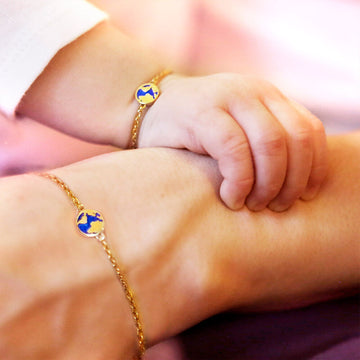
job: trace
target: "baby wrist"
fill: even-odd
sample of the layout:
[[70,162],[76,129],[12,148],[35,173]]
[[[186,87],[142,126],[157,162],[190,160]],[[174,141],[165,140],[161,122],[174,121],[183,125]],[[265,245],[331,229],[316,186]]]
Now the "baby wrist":
[[152,105],[156,101],[160,94],[159,82],[173,71],[166,69],[154,76],[149,82],[141,84],[135,91],[135,98],[139,105],[133,123],[131,131],[131,137],[130,141],[129,148],[134,149],[137,147],[137,143],[143,115],[147,107]]

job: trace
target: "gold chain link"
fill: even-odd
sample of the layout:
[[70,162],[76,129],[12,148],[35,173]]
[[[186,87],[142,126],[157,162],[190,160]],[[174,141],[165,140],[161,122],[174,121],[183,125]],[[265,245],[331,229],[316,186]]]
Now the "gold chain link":
[[[124,274],[121,271],[119,263],[114,255],[112,250],[106,240],[105,233],[101,232],[96,238],[101,244],[115,272],[119,282],[122,286],[125,293],[126,298],[129,304],[132,314],[133,319],[135,323],[137,334],[137,338],[139,350],[139,355],[137,358],[141,360],[143,357],[146,349],[145,342],[143,327],[140,317],[137,305],[135,301],[133,293]],[[39,173],[38,176],[49,179],[63,189],[64,191],[79,211],[80,212],[84,210],[84,206],[73,192],[65,182],[55,175],[47,173]]]
[[137,146],[137,140],[140,126],[140,122],[144,109],[148,106],[144,104],[140,104],[138,109],[137,110],[137,114],[134,120],[133,125],[131,132],[131,142],[130,147],[131,149],[135,149]]
[[[131,133],[131,138],[129,148],[134,150],[137,146],[137,141],[141,123],[141,119],[143,115],[144,110],[146,109],[148,105],[144,104],[139,104],[139,106],[137,110],[137,113],[134,119],[132,128]],[[171,70],[166,69],[161,72],[152,78],[149,83],[156,85],[160,82],[163,78],[171,73]]]
[[68,186],[68,185],[64,183],[61,179],[56,176],[52,174],[46,173],[42,173],[37,175],[49,179],[55,183],[64,190],[73,203],[77,208],[80,211],[84,209],[84,206],[75,195]]

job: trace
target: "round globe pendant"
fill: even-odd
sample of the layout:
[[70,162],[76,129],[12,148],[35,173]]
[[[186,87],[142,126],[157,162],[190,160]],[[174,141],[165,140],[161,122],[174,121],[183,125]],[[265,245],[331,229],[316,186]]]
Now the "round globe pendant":
[[97,211],[89,209],[84,209],[78,214],[76,222],[79,230],[83,235],[90,237],[96,237],[104,231],[104,219],[102,215]]
[[140,104],[147,105],[152,104],[158,97],[160,92],[158,87],[153,83],[147,83],[142,85],[136,90],[135,95],[136,99]]

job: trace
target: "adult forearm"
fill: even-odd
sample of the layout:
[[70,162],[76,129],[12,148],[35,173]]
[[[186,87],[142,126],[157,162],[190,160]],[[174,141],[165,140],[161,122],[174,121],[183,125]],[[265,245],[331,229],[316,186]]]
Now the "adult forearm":
[[[360,210],[360,202],[359,198],[360,186],[359,182],[360,170],[359,162],[360,156],[360,133],[351,135],[334,137],[329,137],[330,159],[330,171],[318,197],[309,203],[300,201],[286,213],[277,214],[267,211],[258,217],[256,226],[260,229],[261,236],[257,237],[255,246],[258,250],[257,255],[249,264],[249,270],[256,269],[253,274],[254,280],[258,287],[258,301],[253,302],[250,307],[254,309],[265,309],[294,307],[329,298],[339,296],[359,290],[360,282],[360,244],[358,215]],[[263,267],[256,267],[255,262],[262,263]]]
[[[102,211],[105,217],[107,235],[127,273],[140,307],[149,345],[178,332],[218,312],[235,308],[250,310],[294,307],[352,291],[359,285],[358,216],[360,208],[358,180],[360,149],[359,135],[329,139],[331,168],[328,179],[318,197],[311,202],[299,202],[286,213],[274,213],[268,210],[258,213],[247,211],[232,212],[219,201],[216,190],[220,180],[213,160],[187,153],[161,149],[151,149],[113,153],[54,171],[67,182],[86,206]],[[74,228],[74,208],[64,193],[51,182],[27,174],[23,177],[5,179],[0,182],[1,193],[5,195],[0,205],[0,216],[7,219],[7,226],[2,227],[1,248],[1,274],[7,281],[7,290],[1,292],[2,319],[0,329],[0,345],[11,341],[9,329],[17,328],[18,333],[31,344],[26,328],[20,326],[24,313],[30,325],[39,329],[36,315],[42,314],[53,332],[45,331],[47,338],[41,343],[58,340],[67,351],[71,348],[91,359],[93,350],[82,346],[88,338],[94,339],[93,346],[107,352],[110,358],[136,350],[135,331],[122,290],[98,244],[79,236]],[[86,306],[79,316],[68,316],[77,313],[80,304]],[[17,299],[17,312],[13,310],[11,299]],[[49,305],[47,313],[41,306],[45,301]],[[122,343],[118,344],[119,334],[123,334]],[[106,339],[97,336],[106,331]]]
[[[140,306],[145,309],[146,323],[150,324],[149,329],[158,329],[148,337],[156,339],[168,335],[161,331],[176,332],[204,317],[233,306],[245,309],[263,309],[291,307],[325,299],[354,288],[359,284],[359,271],[360,259],[357,215],[360,209],[358,178],[360,174],[358,162],[360,155],[359,134],[349,136],[329,138],[331,165],[329,176],[318,198],[309,203],[300,201],[289,211],[279,214],[266,210],[258,214],[248,211],[233,212],[225,208],[217,196],[217,187],[220,181],[214,162],[205,157],[199,158],[191,154],[159,150],[121,153],[110,155],[106,166],[101,158],[93,162],[76,165],[82,168],[82,177],[91,178],[94,164],[98,164],[99,170],[97,185],[93,182],[95,197],[99,197],[117,210],[108,221],[116,227],[118,252],[122,254],[127,268],[136,269],[133,276],[141,284],[139,292],[147,290],[139,300],[148,299]],[[170,313],[173,320],[169,326],[167,317],[162,317],[163,311]],[[82,198],[88,198],[91,191],[90,184],[88,190],[83,192]],[[107,189],[112,189],[108,194],[101,184],[101,178],[107,185]],[[188,316],[174,309],[187,308]],[[77,184],[78,180],[70,178],[70,182]],[[66,169],[66,179],[70,176],[70,171]],[[166,322],[161,325],[161,318]]]

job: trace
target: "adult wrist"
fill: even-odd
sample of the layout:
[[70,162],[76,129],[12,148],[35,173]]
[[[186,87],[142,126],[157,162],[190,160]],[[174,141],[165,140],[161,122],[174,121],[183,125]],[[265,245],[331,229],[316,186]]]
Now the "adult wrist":
[[[138,151],[109,154],[106,161],[101,157],[54,172],[71,185],[74,192],[88,204],[102,212],[106,220],[107,234],[110,242],[127,272],[127,276],[137,300],[144,325],[146,342],[150,345],[181,331],[226,307],[223,293],[219,291],[220,279],[213,279],[212,267],[219,268],[216,263],[214,267],[211,261],[214,254],[206,249],[203,221],[207,222],[223,205],[214,201],[214,182],[209,181],[209,173],[204,172],[204,165],[211,160],[176,151],[161,149],[138,150]],[[204,247],[198,247],[199,243],[193,241],[194,237],[202,238]],[[155,172],[159,181],[148,175]],[[104,182],[111,191],[105,192],[103,186]],[[216,177],[215,165],[210,171]],[[195,162],[185,161],[189,157]],[[177,161],[181,169],[177,170]],[[152,199],[148,203],[143,199]],[[213,300],[208,302],[210,294]],[[181,176],[182,182],[176,181]],[[188,207],[183,205],[188,202]],[[207,208],[212,210],[203,211]]]
[[41,359],[46,354],[46,358],[68,358],[68,353],[75,358],[82,358],[99,353],[98,357],[132,359],[137,350],[133,321],[124,295],[111,270],[97,250],[87,241],[82,241],[74,231],[71,213],[71,208],[62,195],[52,184],[30,175],[1,179],[0,188],[5,194],[0,211],[0,215],[7,219],[9,225],[3,230],[0,242],[1,272],[7,279],[1,286],[3,297],[1,302],[2,310],[2,318],[0,322],[0,352],[12,358]]

